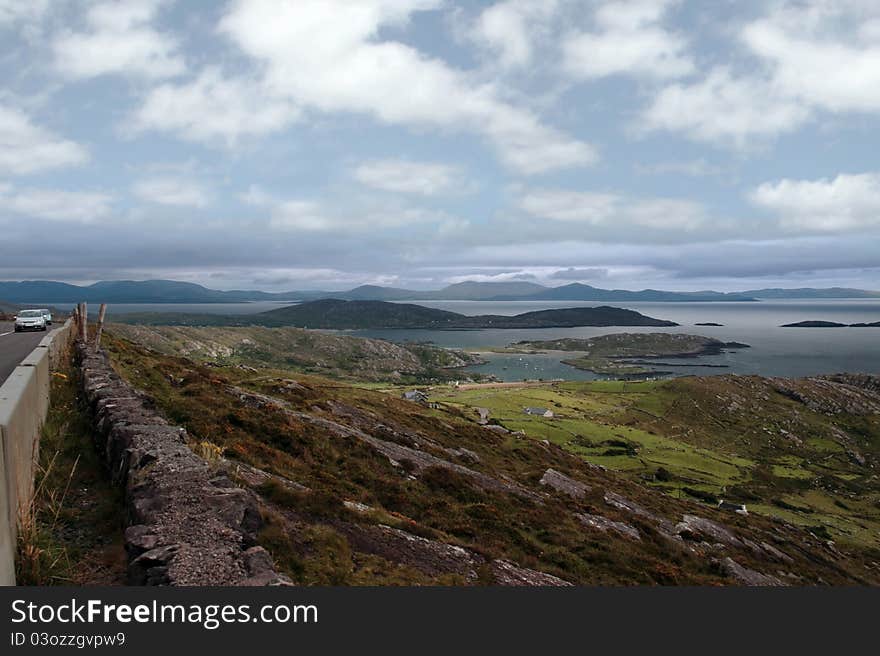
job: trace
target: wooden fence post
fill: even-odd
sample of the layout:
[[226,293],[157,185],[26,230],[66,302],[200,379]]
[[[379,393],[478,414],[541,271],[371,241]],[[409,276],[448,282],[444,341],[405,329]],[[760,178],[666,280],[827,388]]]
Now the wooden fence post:
[[100,348],[100,343],[103,330],[104,323],[107,305],[103,302],[100,306],[97,322],[96,334],[95,343],[95,352],[97,353]]
[[81,333],[80,334],[83,344],[87,344],[88,340],[87,313],[87,302],[82,302],[80,310],[80,320],[81,318],[80,329]]

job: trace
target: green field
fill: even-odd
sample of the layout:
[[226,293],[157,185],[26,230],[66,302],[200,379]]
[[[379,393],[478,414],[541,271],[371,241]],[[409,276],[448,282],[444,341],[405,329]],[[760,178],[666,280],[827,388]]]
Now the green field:
[[[760,378],[713,377],[641,382],[613,381],[555,383],[540,387],[466,389],[440,385],[432,389],[432,398],[471,414],[476,406],[490,409],[492,420],[513,431],[522,431],[530,438],[550,441],[589,461],[626,474],[676,496],[690,496],[704,500],[723,499],[746,503],[750,510],[805,526],[822,526],[839,541],[880,545],[880,487],[874,477],[847,454],[847,447],[876,454],[880,442],[878,417],[832,416],[810,410],[773,390]],[[552,419],[525,415],[526,406],[547,407],[555,413]],[[855,425],[854,446],[845,447],[840,434]],[[747,398],[741,388],[745,385],[753,388]],[[798,434],[795,441],[784,436]]]

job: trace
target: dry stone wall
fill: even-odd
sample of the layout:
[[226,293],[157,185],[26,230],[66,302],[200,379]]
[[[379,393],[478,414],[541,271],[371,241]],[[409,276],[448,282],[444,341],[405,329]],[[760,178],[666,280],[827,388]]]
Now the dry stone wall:
[[94,419],[96,447],[104,458],[115,481],[124,488],[128,518],[125,533],[125,546],[129,556],[128,578],[131,585],[205,586],[210,585],[282,585],[290,582],[275,571],[270,554],[256,544],[256,535],[262,524],[256,497],[251,492],[236,486],[226,473],[211,466],[188,447],[185,430],[169,424],[145,397],[120,378],[112,368],[105,352],[78,346],[82,389]]

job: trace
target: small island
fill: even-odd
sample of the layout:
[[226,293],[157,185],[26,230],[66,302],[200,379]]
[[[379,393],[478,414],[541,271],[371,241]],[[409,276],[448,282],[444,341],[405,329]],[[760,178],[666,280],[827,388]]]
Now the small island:
[[523,341],[510,345],[505,351],[509,353],[547,353],[555,351],[576,354],[573,358],[563,359],[562,363],[584,370],[606,375],[627,376],[642,376],[666,373],[656,367],[694,366],[724,368],[724,364],[707,364],[651,362],[659,358],[688,359],[711,355],[716,355],[735,349],[749,348],[748,344],[736,342],[725,342],[712,338],[697,335],[658,333],[617,333],[586,339],[567,338],[547,341]]
[[859,328],[866,327],[880,327],[880,322],[847,324],[829,321],[813,320],[812,320],[782,325],[783,328],[840,328],[855,327]]
[[712,322],[702,322],[698,323],[694,323],[695,326],[711,327],[722,327],[725,325],[724,324]]

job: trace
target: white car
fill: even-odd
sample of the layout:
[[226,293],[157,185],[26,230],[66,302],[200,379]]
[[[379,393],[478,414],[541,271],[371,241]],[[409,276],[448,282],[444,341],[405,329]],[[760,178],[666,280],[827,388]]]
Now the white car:
[[21,310],[16,317],[14,331],[21,332],[30,330],[35,331],[47,331],[47,323],[46,318],[41,310]]
[[51,312],[47,309],[41,307],[40,311],[43,315],[46,321],[46,324],[50,326],[52,325],[53,321]]

